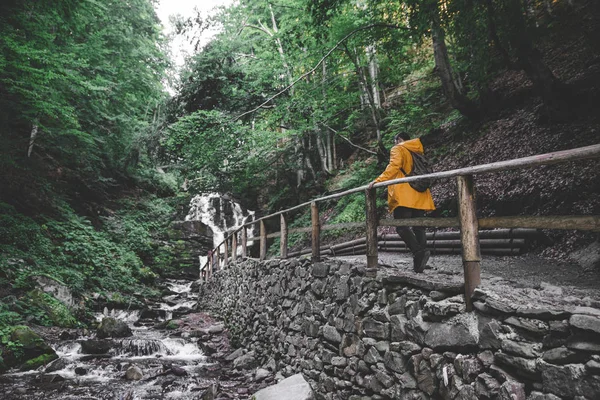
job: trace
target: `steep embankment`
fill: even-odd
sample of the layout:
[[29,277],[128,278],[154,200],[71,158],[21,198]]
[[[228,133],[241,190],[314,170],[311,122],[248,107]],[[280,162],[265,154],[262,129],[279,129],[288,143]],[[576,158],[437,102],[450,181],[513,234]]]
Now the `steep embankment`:
[[[555,18],[559,23],[541,46],[545,61],[565,87],[562,100],[569,117],[559,120],[546,113],[540,98],[533,90],[531,82],[523,71],[508,69],[500,72],[490,88],[493,92],[493,104],[480,122],[460,122],[440,129],[426,136],[432,142],[428,150],[433,160],[436,172],[596,144],[600,142],[600,117],[597,112],[600,101],[600,55],[589,37],[592,32],[598,32],[598,14],[589,13],[583,21],[576,13]],[[600,160],[587,160],[553,166],[541,167],[477,176],[478,210],[482,216],[533,215],[587,215],[600,213]],[[587,246],[597,238],[597,234],[551,231],[545,231],[546,235],[553,240],[540,248],[544,256],[564,258],[575,249]],[[456,211],[456,186],[454,180],[444,180],[436,183],[432,191],[438,207],[437,215],[454,215]],[[589,9],[598,8],[590,4]]]

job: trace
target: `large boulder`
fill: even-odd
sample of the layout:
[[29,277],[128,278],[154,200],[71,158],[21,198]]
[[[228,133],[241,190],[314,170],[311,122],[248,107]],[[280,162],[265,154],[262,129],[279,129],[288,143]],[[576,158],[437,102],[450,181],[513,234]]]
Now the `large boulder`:
[[58,358],[57,354],[49,345],[44,342],[42,338],[26,326],[15,326],[10,335],[10,342],[18,346],[19,351],[13,351],[9,346],[0,349],[4,360],[4,365],[3,369],[7,370],[16,367],[23,371],[35,369],[43,365],[45,365]]
[[100,325],[97,330],[97,338],[120,337],[128,337],[133,335],[131,328],[124,322],[111,317],[104,317]]
[[283,399],[290,400],[314,400],[314,395],[310,386],[306,381],[301,374],[296,374],[285,379],[275,385],[263,389],[255,393],[252,398],[256,400],[279,400]]

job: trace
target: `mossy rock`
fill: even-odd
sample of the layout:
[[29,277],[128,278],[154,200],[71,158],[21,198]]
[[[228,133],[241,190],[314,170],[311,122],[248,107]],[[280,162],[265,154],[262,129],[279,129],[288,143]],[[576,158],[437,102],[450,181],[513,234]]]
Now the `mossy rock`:
[[10,335],[10,341],[12,344],[12,348],[6,346],[2,351],[4,370],[8,369],[18,367],[22,370],[28,370],[36,368],[58,358],[58,356],[50,346],[46,344],[42,338],[26,326],[15,326]]
[[172,330],[178,329],[180,326],[179,321],[175,320],[169,320],[165,327],[165,329]]
[[39,289],[34,289],[27,294],[27,298],[30,300],[31,304],[43,310],[47,315],[52,324],[59,327],[68,328],[72,328],[78,326],[78,321],[64,304],[49,294]]
[[40,356],[33,359],[28,360],[20,366],[20,371],[27,371],[31,370],[36,369],[41,366],[48,364],[54,360],[58,359],[58,355],[54,354],[45,354]]

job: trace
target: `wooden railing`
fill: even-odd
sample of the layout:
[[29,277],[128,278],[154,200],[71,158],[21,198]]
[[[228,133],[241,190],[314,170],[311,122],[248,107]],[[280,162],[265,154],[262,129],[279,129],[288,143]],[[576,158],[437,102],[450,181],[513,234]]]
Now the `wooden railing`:
[[[292,233],[311,232],[312,242],[311,258],[314,263],[320,261],[320,232],[324,230],[361,227],[366,227],[366,244],[367,272],[372,273],[376,271],[378,261],[377,232],[378,226],[393,226],[454,227],[460,228],[465,287],[465,299],[468,311],[472,310],[472,295],[476,287],[480,282],[480,269],[481,255],[479,243],[479,228],[528,228],[600,231],[600,216],[589,215],[492,217],[477,219],[476,214],[475,187],[473,179],[474,175],[569,162],[600,157],[600,144],[585,147],[481,165],[411,177],[407,177],[378,183],[371,189],[366,185],[313,200],[257,219],[244,225],[225,238],[223,242],[210,253],[206,264],[201,267],[201,276],[206,279],[211,277],[216,265],[220,264],[220,247],[224,248],[222,268],[227,268],[230,250],[232,262],[237,261],[238,233],[241,233],[241,256],[246,258],[248,241],[247,228],[258,223],[260,228],[259,243],[260,260],[265,260],[267,252],[267,238],[281,237],[280,254],[281,258],[288,258],[288,235]],[[456,218],[414,218],[408,219],[378,220],[376,206],[376,188],[418,180],[425,178],[436,179],[457,178],[459,212]],[[365,191],[366,201],[366,222],[358,223],[329,225],[321,226],[319,216],[318,203],[361,192]],[[286,214],[308,206],[311,208],[311,227],[288,229]],[[280,216],[280,231],[268,235],[265,220]]]

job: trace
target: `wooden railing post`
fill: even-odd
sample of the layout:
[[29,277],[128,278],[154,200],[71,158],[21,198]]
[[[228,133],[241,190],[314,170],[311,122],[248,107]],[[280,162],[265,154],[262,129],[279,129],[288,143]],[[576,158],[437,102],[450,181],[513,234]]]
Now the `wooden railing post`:
[[242,258],[246,258],[247,256],[247,228],[248,227],[244,226],[242,228]]
[[319,213],[318,208],[316,202],[312,202],[311,205],[312,234],[312,262],[320,262],[320,228]]
[[215,266],[214,270],[217,271],[220,269],[220,245],[216,247],[214,255]]
[[237,231],[235,231],[232,236],[232,253],[231,255],[232,261],[234,264],[237,260],[237,245],[238,247],[237,240]]
[[223,269],[227,268],[228,264],[229,252],[229,239],[226,237],[224,241],[224,258]]
[[260,259],[261,261],[266,259],[267,245],[267,236],[266,227],[263,219],[260,222]]
[[281,214],[280,219],[280,255],[282,259],[284,259],[288,257],[288,233],[287,222],[284,214]]
[[378,264],[377,233],[377,226],[378,222],[376,204],[376,188],[365,190],[366,202],[366,240],[367,262],[367,268],[376,268]]
[[467,312],[473,310],[472,296],[476,287],[481,283],[480,272],[480,268],[481,256],[479,243],[478,222],[476,215],[476,207],[475,190],[472,175],[457,177],[458,188],[459,212],[460,232],[461,236],[465,289],[465,300]]
[[214,252],[211,251],[208,256],[208,262],[206,268],[207,272],[206,270],[207,279],[211,277],[212,275],[214,259]]

